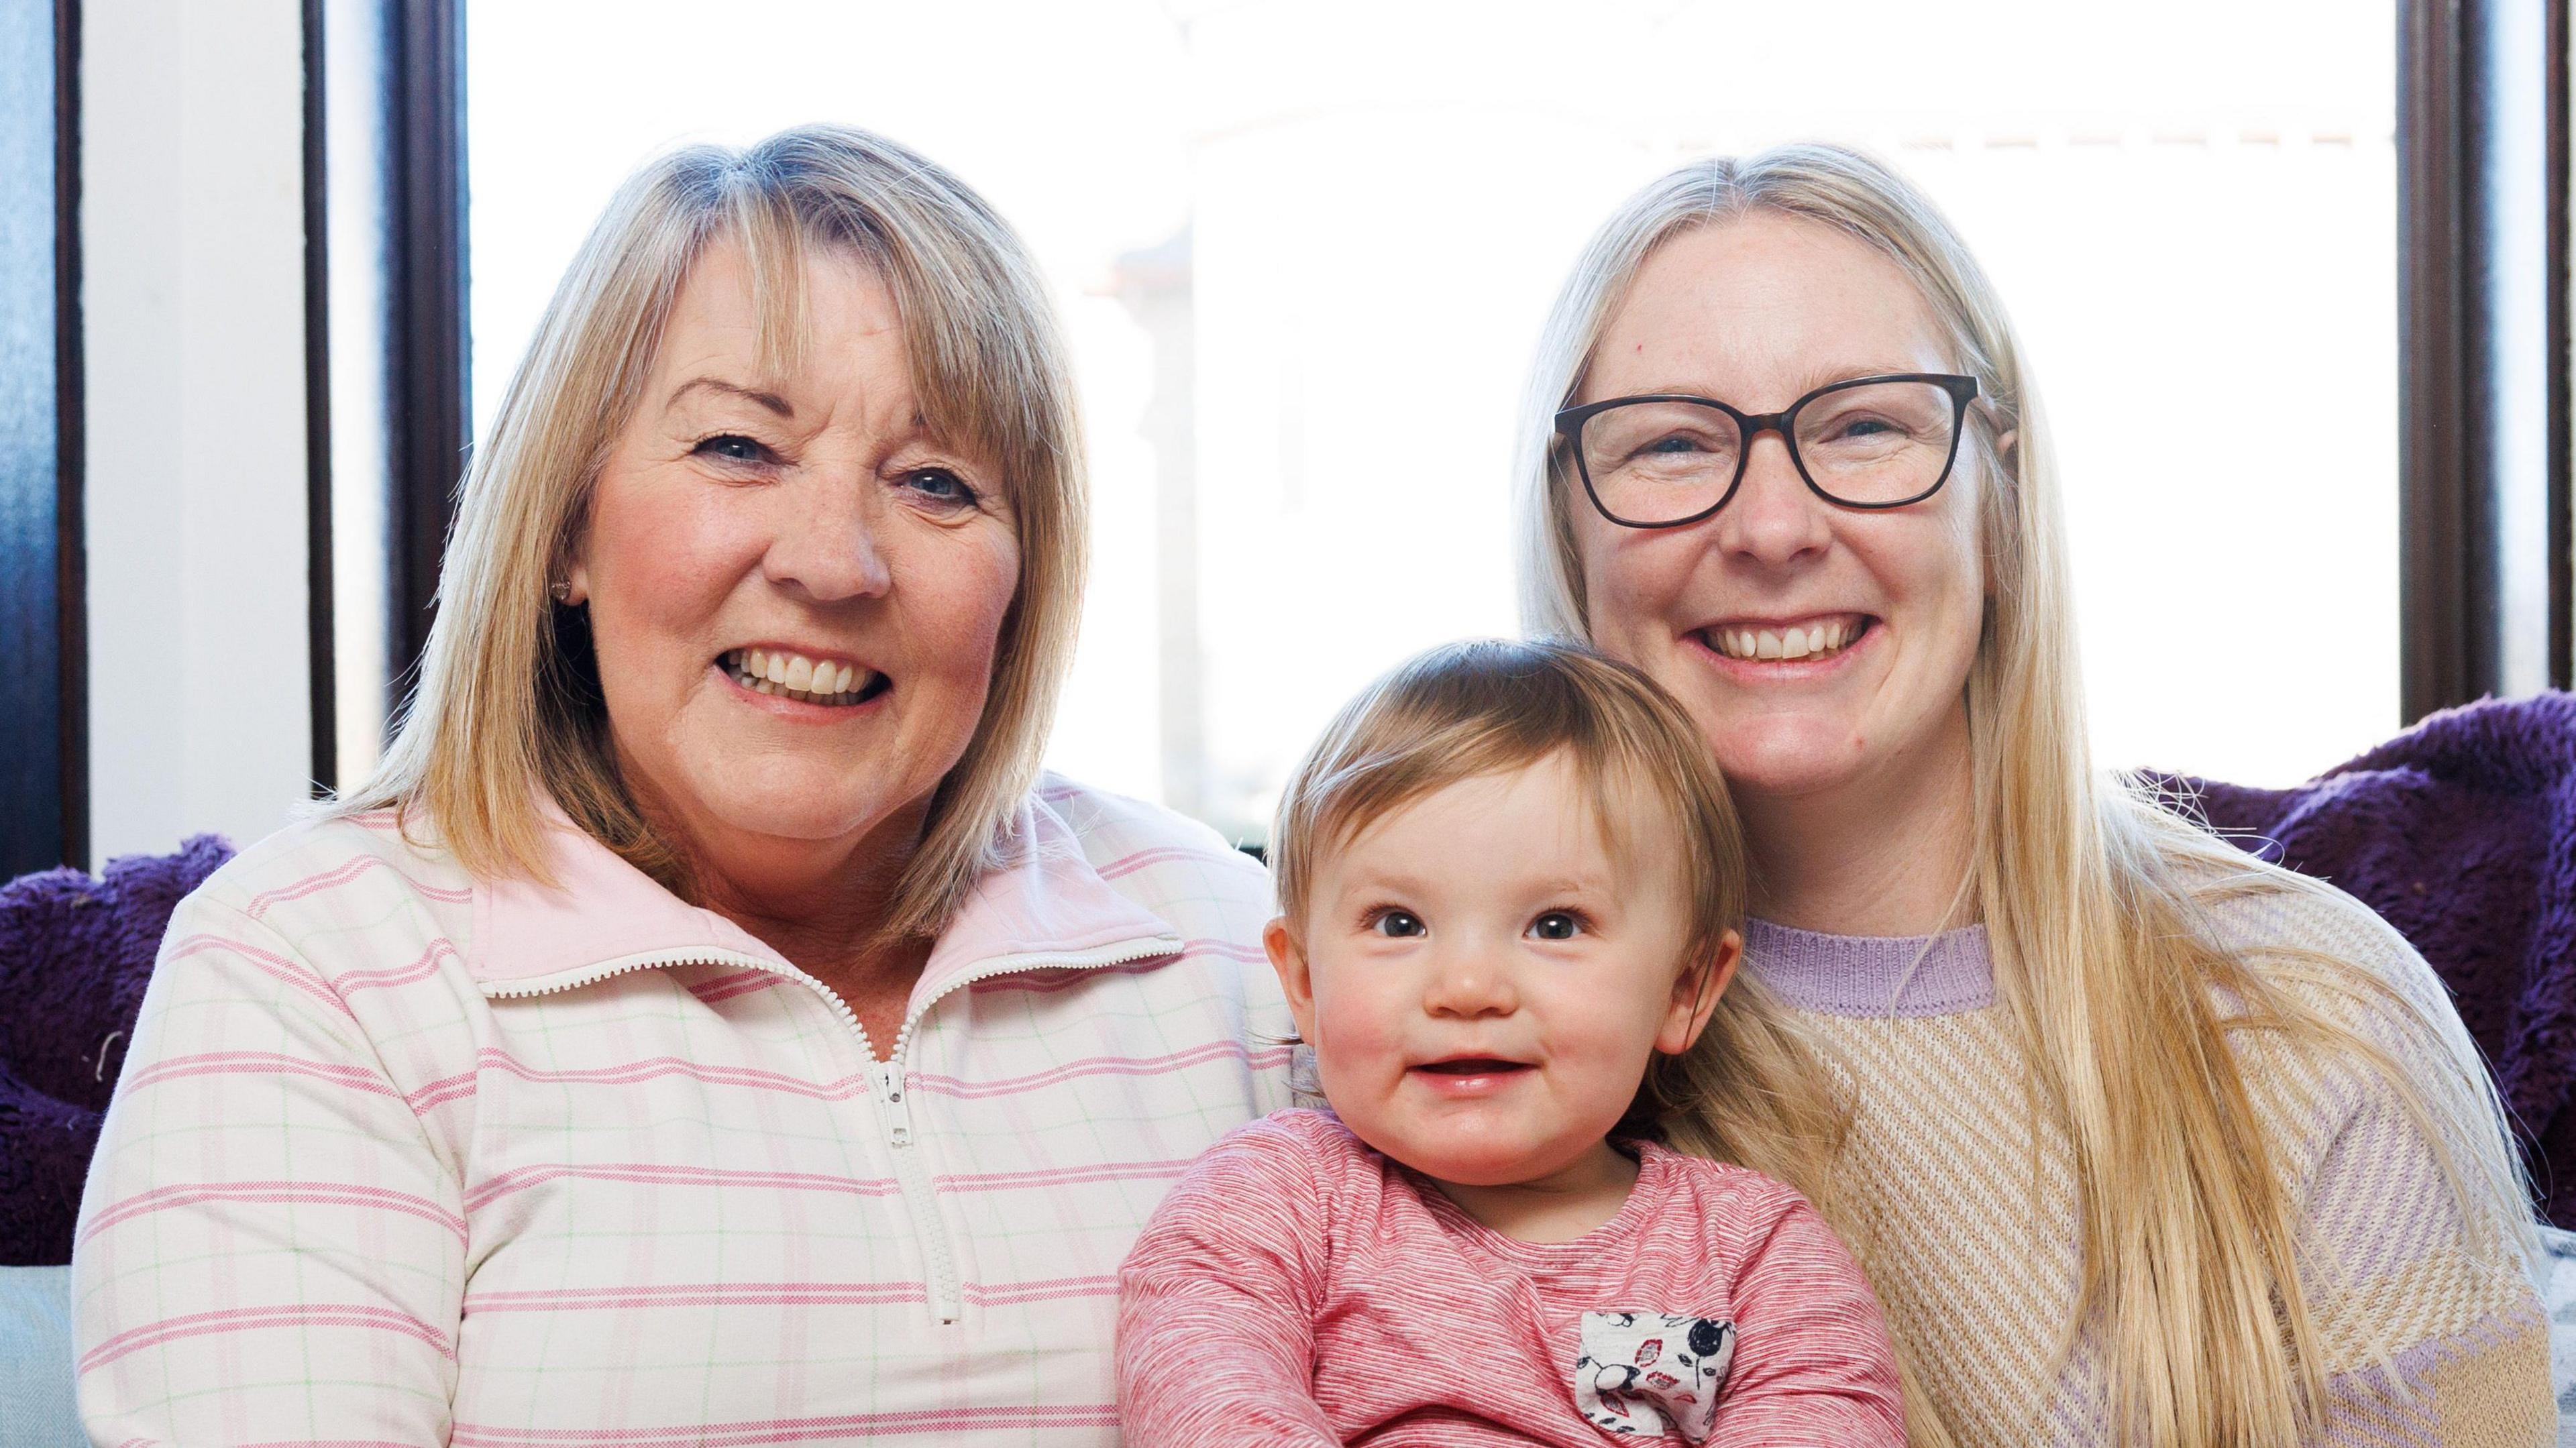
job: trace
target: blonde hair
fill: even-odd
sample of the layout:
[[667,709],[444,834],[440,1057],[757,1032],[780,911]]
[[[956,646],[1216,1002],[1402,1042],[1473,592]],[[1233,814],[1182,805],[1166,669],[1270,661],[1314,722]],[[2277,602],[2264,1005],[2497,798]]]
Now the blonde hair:
[[[1487,640],[1441,646],[1401,664],[1346,705],[1292,772],[1280,799],[1270,849],[1275,889],[1291,934],[1303,932],[1317,862],[1396,809],[1459,781],[1515,771],[1562,755],[1588,788],[1605,838],[1624,859],[1665,857],[1679,861],[1692,919],[1678,968],[1710,959],[1743,920],[1749,891],[1745,849],[1731,796],[1683,707],[1640,670],[1570,643]],[[1663,1127],[1679,1146],[1827,1194],[1815,1203],[1832,1220],[1831,1168],[1849,1121],[1817,1049],[1758,982],[1738,973],[1691,1051],[1656,1058],[1642,1083],[1630,1127]],[[1644,822],[1617,805],[1647,801]]]
[[440,578],[438,614],[397,732],[373,777],[335,803],[335,812],[396,808],[479,875],[547,878],[542,804],[550,798],[580,827],[668,886],[688,894],[685,864],[670,842],[657,838],[618,774],[586,630],[576,613],[551,609],[548,590],[578,538],[601,465],[650,376],[673,304],[699,258],[720,241],[742,250],[762,324],[761,365],[776,374],[796,366],[806,344],[805,258],[817,248],[854,251],[894,294],[923,421],[936,436],[997,466],[1013,506],[1021,563],[1016,596],[1000,628],[991,689],[969,745],[934,793],[920,841],[897,883],[882,935],[935,935],[983,867],[1036,772],[1079,622],[1088,512],[1071,370],[1038,271],[1009,227],[963,182],[904,147],[854,127],[817,125],[786,130],[744,150],[696,145],[651,162],[619,188],[558,286],[466,477]]
[[[2072,1148],[2083,1254],[2078,1320],[2101,1323],[2115,1438],[2289,1448],[2324,1409],[2323,1352],[2301,1280],[2298,1224],[2230,1037],[2248,1031],[2355,1062],[2387,1087],[2431,1140],[2472,1232],[2528,1232],[2529,1200],[2496,1097],[2456,1016],[2430,1014],[2359,966],[2300,950],[2267,951],[2282,967],[2267,976],[2217,938],[2207,909],[2224,898],[2325,888],[2255,862],[2130,786],[2097,777],[2090,763],[2049,429],[1998,295],[1944,218],[1913,186],[1869,157],[1836,146],[1800,145],[1680,167],[1636,193],[1594,236],[1548,317],[1521,426],[1518,515],[1524,625],[1539,636],[1589,637],[1566,458],[1552,414],[1577,400],[1606,323],[1649,254],[1675,234],[1759,212],[1826,226],[1887,256],[1913,280],[1981,391],[1961,467],[1977,469],[1988,596],[1980,645],[1965,686],[1974,778],[1972,872],[1960,894],[1986,926],[1998,988],[2032,1063],[2032,1110],[2061,1125]],[[2457,1079],[2417,1083],[2383,1047],[2294,995],[2292,983],[2334,1001],[2375,1003],[2458,1068]],[[1917,1442],[1949,1441],[1930,1409],[1909,1392],[1908,1425]]]

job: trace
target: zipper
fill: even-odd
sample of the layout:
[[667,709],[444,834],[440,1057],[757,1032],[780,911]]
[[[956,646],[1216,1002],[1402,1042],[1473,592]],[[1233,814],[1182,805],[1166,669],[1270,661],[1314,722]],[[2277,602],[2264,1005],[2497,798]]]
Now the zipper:
[[914,1141],[903,1066],[898,1058],[875,1061],[871,1051],[871,1066],[879,1112],[895,1173],[926,1272],[928,1305],[940,1326],[954,1325],[962,1318],[962,1288],[951,1245],[939,1222],[936,1195]]
[[907,1015],[891,1051],[889,1061],[900,1065],[916,1025],[942,1000],[959,989],[995,977],[1029,970],[1099,968],[1181,953],[1184,944],[1177,938],[1164,937],[1135,940],[1082,952],[1000,956],[952,979]]
[[911,1111],[905,1100],[902,1076],[895,1062],[890,1059],[884,1062],[871,1062],[880,1101],[886,1106],[884,1117],[890,1147],[907,1148],[911,1143]]
[[688,965],[731,965],[757,968],[777,973],[775,965],[755,957],[724,952],[664,951],[625,957],[561,978],[549,978],[542,984],[532,985],[483,983],[479,989],[488,999],[521,999],[571,991],[637,971]]
[[1171,938],[1152,938],[1082,952],[997,957],[952,978],[908,1012],[886,1061],[876,1063],[882,1088],[880,1099],[891,1107],[884,1116],[900,1182],[909,1205],[917,1198],[915,1225],[924,1259],[930,1268],[929,1296],[932,1313],[941,1325],[955,1325],[962,1318],[962,1284],[947,1234],[936,1229],[936,1196],[912,1142],[911,1112],[905,1093],[908,1075],[907,1053],[917,1026],[938,1003],[957,991],[982,980],[1033,969],[1103,967],[1179,953],[1181,941]]
[[898,1186],[928,1278],[929,1307],[939,1325],[954,1325],[962,1319],[962,1287],[952,1245],[940,1225],[936,1195],[919,1152],[909,1099],[906,1054],[916,1027],[935,1005],[960,989],[997,976],[1039,969],[1081,969],[1114,966],[1181,952],[1178,938],[1160,937],[1134,940],[1089,951],[997,957],[956,976],[908,1012],[886,1060],[878,1060],[867,1030],[844,1000],[827,985],[790,964],[732,952],[693,950],[651,952],[618,960],[534,987],[485,986],[487,998],[526,998],[575,990],[635,971],[693,965],[749,967],[802,983],[822,997],[857,1039],[870,1070],[871,1097],[895,1171]]
[[[883,1129],[903,1207],[926,1270],[931,1310],[943,1326],[960,1319],[958,1275],[944,1234],[936,1230],[935,1200],[913,1143],[912,1119],[899,1059],[878,1060],[869,1033],[846,1002],[826,984],[787,963],[734,952],[685,950],[648,953],[618,960],[533,987],[485,987],[489,998],[525,998],[571,991],[636,971],[684,966],[719,966],[755,969],[806,985],[827,1002],[858,1042],[869,1071],[871,1105]],[[898,1034],[898,1052],[910,1027]]]

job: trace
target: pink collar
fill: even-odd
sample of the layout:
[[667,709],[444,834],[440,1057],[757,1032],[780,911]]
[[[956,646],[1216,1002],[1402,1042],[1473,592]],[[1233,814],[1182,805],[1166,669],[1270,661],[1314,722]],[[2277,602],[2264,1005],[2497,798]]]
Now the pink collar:
[[[477,884],[468,969],[482,987],[512,992],[568,988],[616,971],[706,959],[793,970],[776,951],[719,913],[687,904],[574,825],[549,801],[554,889],[515,876]],[[917,1007],[961,979],[1037,969],[1081,968],[1179,953],[1182,944],[1170,925],[1111,887],[1089,863],[1073,831],[1033,793],[1023,801],[996,853],[938,940],[912,997]]]

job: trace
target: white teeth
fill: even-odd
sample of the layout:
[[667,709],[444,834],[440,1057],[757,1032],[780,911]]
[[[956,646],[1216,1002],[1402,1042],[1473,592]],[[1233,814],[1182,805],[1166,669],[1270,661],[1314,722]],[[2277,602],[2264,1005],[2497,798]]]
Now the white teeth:
[[856,703],[854,690],[876,682],[879,676],[846,663],[819,662],[794,654],[758,649],[743,649],[726,656],[723,663],[741,686],[766,695],[790,697],[805,702]]
[[1789,661],[1827,655],[1837,651],[1858,637],[1862,625],[1849,619],[1835,619],[1778,630],[1757,630],[1742,628],[1712,628],[1702,638],[1719,653],[1735,659]]

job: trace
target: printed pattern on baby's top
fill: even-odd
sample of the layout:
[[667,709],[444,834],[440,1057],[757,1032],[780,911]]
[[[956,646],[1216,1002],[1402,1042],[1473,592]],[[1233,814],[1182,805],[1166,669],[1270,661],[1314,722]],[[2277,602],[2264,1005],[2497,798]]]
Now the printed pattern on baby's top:
[[1487,1227],[1414,1172],[1370,1149],[1333,1116],[1301,1108],[1248,1125],[1202,1156],[1164,1199],[1121,1269],[1117,1367],[1126,1448],[1242,1448],[1242,1444],[1423,1443],[1500,1448],[1680,1447],[1686,1434],[1700,1448],[1905,1448],[1899,1378],[1878,1305],[1853,1258],[1794,1188],[1740,1168],[1637,1141],[1636,1184],[1612,1221],[1575,1240],[1524,1242]]
[[1576,1405],[1588,1421],[1609,1433],[1655,1438],[1677,1430],[1690,1442],[1705,1440],[1713,1425],[1718,1399],[1734,1350],[1737,1329],[1731,1321],[1647,1311],[1585,1312],[1580,1323],[1580,1348],[1574,1371]]

